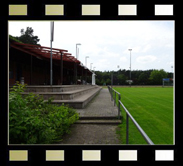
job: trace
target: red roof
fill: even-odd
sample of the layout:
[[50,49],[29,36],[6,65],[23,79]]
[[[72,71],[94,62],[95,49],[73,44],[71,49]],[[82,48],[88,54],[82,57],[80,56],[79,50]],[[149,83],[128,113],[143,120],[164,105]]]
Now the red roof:
[[[24,52],[40,58],[50,58],[51,47],[50,49],[50,47],[46,47],[37,45],[25,44],[17,42],[11,42],[10,45],[11,47],[15,48]],[[60,49],[52,48],[52,59],[59,60],[60,60],[61,56],[61,52],[63,56],[63,61],[66,61],[78,63],[80,64],[80,61],[78,60],[73,56],[70,56],[73,54],[69,53],[66,53],[69,51],[62,49]]]
[[[50,59],[50,56],[51,48],[49,47],[42,46],[29,44],[25,44],[17,42],[10,42],[10,46],[21,51],[34,56],[41,59]],[[54,60],[60,60],[61,58],[61,52],[63,56],[63,61],[76,63],[80,66],[79,67],[83,68],[88,71],[87,72],[91,74],[92,73],[89,69],[84,67],[79,60],[78,60],[70,53],[67,52],[69,51],[62,49],[52,48],[52,58]]]

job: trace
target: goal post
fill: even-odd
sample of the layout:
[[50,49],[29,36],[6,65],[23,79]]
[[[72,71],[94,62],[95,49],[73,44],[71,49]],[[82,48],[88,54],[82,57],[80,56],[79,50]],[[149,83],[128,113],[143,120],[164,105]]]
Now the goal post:
[[173,79],[171,78],[163,78],[162,81],[162,87],[169,86],[173,86]]

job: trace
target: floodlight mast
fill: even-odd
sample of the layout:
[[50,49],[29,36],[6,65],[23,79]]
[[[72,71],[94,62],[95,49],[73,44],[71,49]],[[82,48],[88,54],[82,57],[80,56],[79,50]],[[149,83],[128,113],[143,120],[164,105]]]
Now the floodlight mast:
[[78,53],[77,46],[82,44],[78,43],[76,45],[76,57],[78,60]]
[[86,68],[85,73],[85,84],[87,84],[87,58],[89,58],[89,56],[86,56],[85,59],[85,64]]
[[128,49],[130,52],[130,81],[131,79],[131,53],[132,49]]
[[52,68],[52,45],[54,33],[54,22],[50,22],[50,29],[51,31],[50,42],[51,47],[50,45],[51,48],[50,59],[50,84],[52,87],[53,82],[52,84],[52,73],[53,75]]
[[94,63],[90,63],[90,70],[92,70],[92,64]]
[[172,70],[172,80],[173,78],[173,66],[171,66]]
[[87,58],[89,58],[89,56],[86,56],[85,59],[85,65],[87,68]]
[[[76,58],[78,61],[78,53],[77,46],[82,44],[78,43],[76,43]],[[75,82],[77,85],[77,63],[76,65],[76,75],[75,79],[76,77],[76,82]]]
[[[132,49],[128,49],[130,52],[130,81],[131,79],[131,53]],[[129,82],[130,84],[130,88],[131,86],[131,82]]]

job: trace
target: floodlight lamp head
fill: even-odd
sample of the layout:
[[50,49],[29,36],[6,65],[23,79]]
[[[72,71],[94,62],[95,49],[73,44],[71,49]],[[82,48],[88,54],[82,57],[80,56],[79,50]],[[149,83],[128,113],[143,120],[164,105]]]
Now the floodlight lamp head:
[[127,49],[130,51],[132,51],[132,49]]
[[82,45],[79,43],[75,44],[78,45]]

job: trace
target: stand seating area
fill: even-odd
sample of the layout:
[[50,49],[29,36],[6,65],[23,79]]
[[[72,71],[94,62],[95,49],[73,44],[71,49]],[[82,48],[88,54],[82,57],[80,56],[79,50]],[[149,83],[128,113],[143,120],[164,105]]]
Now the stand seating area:
[[36,94],[42,95],[46,102],[50,97],[53,97],[55,99],[51,102],[54,104],[58,104],[60,105],[63,103],[68,105],[74,108],[81,109],[85,107],[92,99],[94,97],[99,93],[102,88],[96,85],[54,85],[50,86],[46,85],[41,85],[43,86],[27,86],[26,90],[22,94],[22,95],[26,95],[31,92],[35,93]]

